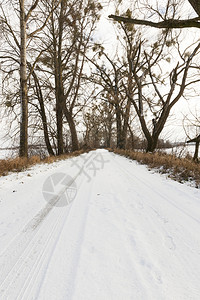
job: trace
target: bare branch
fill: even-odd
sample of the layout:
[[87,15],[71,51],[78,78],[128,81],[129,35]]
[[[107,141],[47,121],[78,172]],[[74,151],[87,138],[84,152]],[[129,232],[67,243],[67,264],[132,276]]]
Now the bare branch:
[[108,17],[116,21],[126,23],[138,25],[143,25],[158,28],[165,28],[169,29],[176,28],[184,28],[193,27],[200,28],[200,17],[194,18],[193,19],[179,20],[170,19],[159,22],[154,22],[145,20],[129,18],[130,17],[124,17],[113,15],[109,15]]
[[37,29],[31,33],[26,36],[29,38],[33,37],[36,33],[37,33],[44,29],[46,25],[53,13],[56,8],[58,7],[62,0],[59,0],[59,1],[56,6],[54,6],[55,0],[53,2],[53,7],[49,14],[46,18],[42,26]]
[[27,14],[25,17],[25,22],[27,22],[30,16],[33,11],[37,6],[39,2],[39,0],[35,0],[34,4],[32,5]]

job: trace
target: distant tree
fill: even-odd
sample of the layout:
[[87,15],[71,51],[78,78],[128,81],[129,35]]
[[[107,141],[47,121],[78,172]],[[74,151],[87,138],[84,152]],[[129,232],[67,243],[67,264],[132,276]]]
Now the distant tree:
[[114,59],[109,57],[109,56],[100,45],[96,44],[93,50],[94,50],[95,54],[93,58],[91,59],[88,58],[89,62],[95,67],[91,72],[91,75],[87,78],[94,83],[100,88],[96,90],[102,95],[102,100],[107,102],[113,107],[115,114],[116,130],[117,144],[117,148],[125,148],[126,144],[130,114],[131,102],[126,96],[124,92],[124,86],[123,82],[124,76],[124,64],[117,55]]
[[115,120],[114,115],[114,110],[112,105],[108,102],[102,101],[98,101],[101,103],[97,104],[92,103],[92,105],[90,109],[86,108],[83,115],[83,124],[85,128],[84,140],[84,144],[93,148],[97,148],[97,147],[101,146],[109,148],[114,146],[115,141],[114,128],[114,124]]

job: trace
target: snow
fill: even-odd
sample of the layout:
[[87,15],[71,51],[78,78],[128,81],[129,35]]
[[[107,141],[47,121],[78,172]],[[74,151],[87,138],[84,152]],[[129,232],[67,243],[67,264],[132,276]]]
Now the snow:
[[183,158],[187,156],[188,156],[188,155],[193,157],[195,150],[195,143],[190,143],[192,144],[185,144],[181,146],[176,146],[172,148],[164,149],[164,151],[168,154],[172,154],[177,156],[178,157]]
[[[199,299],[200,291],[200,191],[165,178],[165,176],[149,172],[146,167],[128,159],[111,153],[105,150],[96,150],[78,157],[51,164],[39,165],[19,174],[13,174],[0,178],[0,300],[7,300],[67,300],[103,300],[162,299],[191,300]],[[46,197],[48,179],[51,199]],[[68,178],[74,189],[70,191]],[[74,193],[69,195],[69,191]],[[50,187],[52,183],[54,188]]]
[[0,159],[6,159],[11,158],[15,156],[17,156],[16,153],[17,152],[13,150],[0,148]]

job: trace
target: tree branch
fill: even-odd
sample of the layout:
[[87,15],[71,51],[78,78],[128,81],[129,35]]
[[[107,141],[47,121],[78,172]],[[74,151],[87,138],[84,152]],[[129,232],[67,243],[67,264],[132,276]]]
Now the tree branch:
[[195,18],[191,19],[183,20],[178,20],[170,19],[159,22],[155,22],[144,20],[137,19],[133,19],[128,17],[124,17],[113,15],[109,15],[108,17],[116,21],[120,22],[133,24],[138,25],[143,25],[158,28],[166,28],[170,29],[175,28],[184,28],[193,27],[200,28],[200,17]]
[[28,76],[27,75],[27,79],[28,81],[33,72],[36,64],[40,58],[43,53],[47,51],[50,47],[49,45],[48,47],[40,51],[40,52],[36,58],[33,64],[30,68],[30,72]]
[[197,14],[199,17],[200,15],[200,1],[198,0],[188,0],[190,4],[193,8]]
[[33,37],[36,33],[37,33],[44,29],[44,28],[52,15],[54,11],[59,5],[62,1],[63,0],[59,0],[57,4],[55,6],[54,3],[55,5],[55,0],[53,0],[53,7],[49,14],[46,18],[42,26],[37,29],[31,33],[26,36],[29,38]]
[[171,101],[170,107],[174,106],[174,105],[180,98],[183,94],[186,84],[186,81],[189,67],[193,57],[194,57],[200,48],[200,43],[199,43],[196,48],[195,48],[193,52],[188,59],[188,60],[185,67],[184,74],[183,73],[182,81],[179,92],[178,94],[172,102]]
[[39,0],[35,0],[34,4],[32,5],[27,14],[25,18],[25,21],[26,23],[29,18],[33,10],[37,7]]

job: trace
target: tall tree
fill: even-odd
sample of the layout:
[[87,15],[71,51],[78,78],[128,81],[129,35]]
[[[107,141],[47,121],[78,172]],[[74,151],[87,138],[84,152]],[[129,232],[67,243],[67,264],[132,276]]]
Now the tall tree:
[[[168,34],[162,35],[160,37],[150,48],[146,46],[142,40],[136,39],[134,43],[132,34],[134,30],[130,28],[127,32],[126,26],[121,25],[126,34],[128,49],[128,54],[127,58],[128,62],[128,71],[127,69],[128,82],[126,86],[125,86],[128,99],[130,99],[137,114],[142,130],[147,141],[147,145],[146,152],[152,152],[155,150],[160,135],[163,130],[171,111],[174,106],[181,98],[184,94],[185,88],[194,83],[194,80],[188,81],[188,73],[192,63],[192,60],[198,52],[200,48],[200,44],[199,43],[189,56],[184,58],[182,64],[177,63],[176,67],[172,69],[168,81],[166,75],[162,69],[164,64],[166,64],[166,52],[163,48],[169,48],[165,45],[168,44],[167,38]],[[199,81],[197,78],[195,82]],[[152,122],[148,123],[150,119]]]
[[42,60],[48,69],[47,72],[51,71],[55,83],[53,89],[55,93],[56,103],[55,107],[56,113],[57,135],[57,153],[61,155],[64,151],[64,140],[63,136],[64,126],[64,121],[68,123],[71,135],[72,147],[73,151],[79,149],[78,138],[76,128],[75,115],[74,111],[78,103],[80,94],[85,62],[85,54],[91,46],[92,35],[99,17],[99,13],[102,8],[98,1],[94,0],[95,1],[62,1],[61,3],[51,16],[51,22],[48,27],[49,32],[46,36],[48,43],[51,45],[48,52],[43,55]]
[[[171,72],[170,86],[167,98],[164,100],[155,76],[153,75],[151,61],[151,56],[145,54],[144,60],[147,64],[147,73],[150,77],[151,83],[160,102],[160,113],[156,115],[156,117],[152,119],[152,131],[149,131],[144,117],[143,108],[144,97],[142,77],[135,72],[133,76],[138,88],[138,102],[132,100],[140,121],[142,129],[148,142],[147,151],[152,151],[155,149],[158,137],[164,127],[165,124],[171,109],[177,102],[183,94],[185,87],[191,83],[186,83],[188,72],[193,58],[199,51],[199,44],[188,57],[188,59],[183,59],[183,65],[177,65]],[[159,5],[154,9],[151,4],[146,8],[159,18],[157,22],[145,19],[132,18],[131,14],[124,14],[120,16],[117,14],[108,16],[123,25],[124,27],[134,25],[143,25],[158,28],[165,28],[167,33],[168,29],[179,28],[194,27],[199,28],[200,12],[199,8],[200,6],[200,1],[188,1],[198,15],[199,17],[183,20],[177,17],[177,10],[181,2],[170,0],[166,2],[166,7],[164,11],[162,2],[162,9],[160,9]],[[174,98],[176,88],[179,84],[180,88],[179,91]],[[152,99],[149,103],[154,103]],[[152,110],[152,105],[150,105],[150,110]],[[136,15],[135,11],[133,15]],[[177,81],[179,76],[179,82]],[[182,80],[181,77],[181,72],[182,74]]]
[[[20,0],[19,2],[20,8],[20,89],[21,107],[21,111],[20,132],[20,147],[19,154],[21,157],[28,156],[28,102],[27,81],[27,70],[26,53],[27,41],[26,24],[30,14],[31,14],[31,10],[27,15],[26,17],[24,2],[24,0]],[[37,5],[37,0],[32,7],[32,11]]]
[[[19,0],[14,3],[10,3],[20,21],[20,25],[19,36],[17,31],[11,21],[9,21],[4,10],[4,3],[1,3],[1,9],[2,13],[1,22],[4,28],[5,38],[8,45],[14,49],[13,53],[2,57],[6,60],[10,59],[20,64],[20,98],[21,108],[20,131],[20,140],[19,155],[22,157],[28,157],[28,88],[27,84],[36,62],[39,57],[40,57],[41,53],[33,59],[36,61],[32,64],[33,68],[29,74],[27,70],[27,49],[30,44],[34,44],[34,39],[45,27],[53,11],[58,4],[62,0],[51,0],[52,6],[51,11],[43,13],[43,7],[42,3],[38,0],[33,1],[32,4],[29,3],[24,0]],[[32,32],[29,28],[31,27],[35,29]],[[38,19],[38,15],[43,17]],[[35,47],[35,51],[37,54],[37,50]]]

